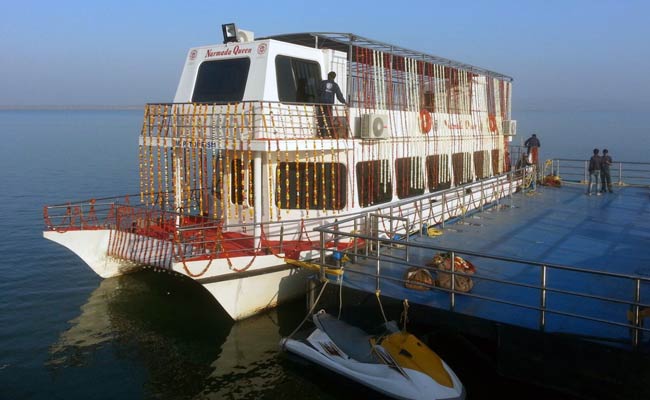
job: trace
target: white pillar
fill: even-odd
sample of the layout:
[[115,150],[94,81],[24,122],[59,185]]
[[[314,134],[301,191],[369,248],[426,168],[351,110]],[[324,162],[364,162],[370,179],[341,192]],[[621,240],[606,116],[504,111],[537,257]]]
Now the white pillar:
[[254,245],[256,249],[261,247],[260,246],[262,228],[261,224],[262,220],[262,179],[263,181],[262,172],[262,153],[257,150],[254,154],[253,166],[254,182]]

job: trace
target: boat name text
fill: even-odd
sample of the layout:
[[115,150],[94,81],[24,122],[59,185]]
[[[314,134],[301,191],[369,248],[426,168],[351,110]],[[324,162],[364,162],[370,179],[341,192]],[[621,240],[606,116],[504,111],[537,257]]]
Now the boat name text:
[[205,58],[206,58],[235,55],[246,54],[252,54],[252,48],[244,48],[237,45],[232,48],[228,48],[223,50],[216,50],[208,49],[206,53]]

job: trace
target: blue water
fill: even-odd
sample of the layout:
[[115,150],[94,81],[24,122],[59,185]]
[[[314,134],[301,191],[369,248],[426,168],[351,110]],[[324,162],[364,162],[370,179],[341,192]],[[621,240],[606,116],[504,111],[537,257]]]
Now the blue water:
[[[278,340],[292,330],[305,315],[302,301],[234,325],[204,292],[197,290],[193,283],[150,272],[146,272],[102,281],[71,252],[42,238],[42,207],[46,204],[138,192],[138,157],[137,142],[142,120],[142,111],[0,111],[0,282],[0,399],[229,398],[346,398],[353,394],[359,398],[373,395],[331,377],[322,380],[319,373],[284,359],[278,353]],[[615,160],[645,161],[650,138],[642,113],[607,113],[523,112],[518,114],[520,137],[536,131],[542,142],[542,157],[586,158],[593,147],[608,147]],[[531,399],[539,389],[505,384],[509,391]],[[470,399],[490,398],[490,391],[469,387]]]

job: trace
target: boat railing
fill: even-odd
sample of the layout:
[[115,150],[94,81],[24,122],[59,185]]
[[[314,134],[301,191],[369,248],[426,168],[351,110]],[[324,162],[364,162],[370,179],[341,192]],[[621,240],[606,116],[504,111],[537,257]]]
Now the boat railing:
[[[640,162],[614,161],[610,168],[610,174],[613,185],[622,186],[640,186],[645,187],[650,186],[650,163]],[[573,159],[567,159],[561,158],[551,160],[551,174],[561,177],[563,181],[582,183],[587,183],[589,179],[589,160]]]
[[[163,191],[126,196],[96,199],[44,207],[44,219],[47,230],[56,231],[93,230],[111,230],[108,255],[145,264],[150,263],[160,266],[163,258],[167,267],[173,261],[178,262],[247,256],[272,255],[293,260],[317,258],[319,249],[324,248],[330,252],[360,245],[359,241],[341,241],[338,237],[325,235],[314,232],[314,228],[328,222],[341,220],[335,215],[312,216],[308,218],[259,222],[229,223],[218,217],[218,210],[210,215],[203,215],[197,210],[171,210],[161,207],[172,194]],[[518,190],[532,173],[530,169],[513,171],[491,178],[396,202],[387,207],[377,206],[366,209],[373,215],[374,234],[385,238],[408,237],[417,226],[444,224],[454,218],[465,218],[470,210],[481,209],[500,202],[502,198]],[[340,221],[340,227],[351,232],[368,232],[369,224],[348,223],[349,218]],[[160,255],[164,246],[165,257]]]
[[304,103],[286,103],[267,101],[243,101],[232,103],[167,103],[149,104],[145,106],[143,125],[141,133],[141,144],[147,146],[175,146],[191,148],[228,148],[231,140],[272,140],[276,139],[293,140],[316,138],[329,139],[340,139],[350,137],[350,120],[347,107],[343,105]]
[[146,205],[140,200],[144,197],[151,199],[150,204],[164,204],[164,199],[173,194],[163,192],[143,193],[90,199],[54,205],[44,206],[43,213],[46,230],[60,231],[111,229],[120,229],[127,221],[133,224],[134,222],[140,226],[146,222],[158,220],[163,214],[165,219],[190,216],[188,212],[167,210],[163,208]]
[[[650,330],[643,327],[643,317],[650,315],[650,303],[641,299],[642,288],[646,292],[650,286],[650,278],[642,276],[608,272],[566,265],[554,264],[436,245],[433,241],[413,240],[413,235],[431,235],[430,227],[423,223],[420,228],[404,236],[395,233],[405,223],[401,217],[391,217],[386,208],[385,215],[377,212],[359,214],[333,224],[323,225],[315,229],[332,240],[358,244],[342,250],[337,257],[326,257],[323,251],[320,260],[322,278],[326,279],[326,272],[341,267],[341,259],[350,260],[352,264],[344,268],[344,274],[352,274],[367,278],[375,286],[373,290],[387,294],[395,284],[405,287],[407,271],[415,269],[425,269],[433,276],[440,274],[441,270],[412,256],[417,248],[417,254],[448,255],[448,260],[454,260],[451,268],[445,268],[443,274],[450,277],[450,287],[440,287],[433,283],[416,283],[437,294],[434,306],[456,312],[469,314],[466,301],[459,311],[458,306],[459,299],[509,307],[508,310],[529,310],[533,317],[524,318],[518,323],[543,332],[548,330],[550,318],[554,320],[553,329],[557,331],[559,317],[570,319],[562,333],[580,335],[580,323],[591,323],[616,329],[622,329],[630,333],[629,341],[619,340],[637,348],[641,342],[642,334]],[[508,270],[506,279],[490,273],[490,268],[483,272],[480,265],[496,265]],[[475,274],[467,275],[459,266],[459,256],[477,266]],[[469,290],[460,287],[459,282],[469,278],[476,282],[475,288],[481,285],[490,290]],[[599,288],[618,287],[621,296],[612,297]],[[584,281],[590,284],[580,285],[584,290],[569,286],[569,282]],[[517,300],[513,292],[524,292],[528,295]],[[594,339],[606,342],[614,340],[604,335]],[[618,318],[611,318],[611,309],[619,310]],[[366,227],[359,230],[350,230],[351,226]]]
[[[492,178],[469,183],[443,190],[393,202],[388,205],[379,206],[372,209],[338,221],[335,223],[341,229],[358,232],[361,226],[366,233],[373,233],[376,237],[386,238],[405,237],[414,233],[425,234],[434,230],[436,225],[442,228],[458,219],[463,220],[472,216],[472,211],[480,211],[490,207],[500,207],[505,199],[511,198],[514,193],[519,190],[532,187],[535,170],[529,167],[510,171]],[[371,215],[373,222],[359,223],[356,219],[360,216]]]

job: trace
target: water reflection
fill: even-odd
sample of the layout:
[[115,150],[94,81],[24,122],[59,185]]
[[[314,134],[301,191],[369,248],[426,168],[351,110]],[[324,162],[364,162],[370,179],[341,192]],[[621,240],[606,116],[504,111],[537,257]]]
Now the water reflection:
[[[63,394],[70,395],[70,384],[76,382],[97,381],[100,376],[105,379],[126,380],[119,385],[111,384],[100,388],[106,397],[131,396],[174,398],[191,398],[203,389],[203,382],[213,371],[212,361],[217,358],[233,324],[210,295],[193,281],[164,274],[145,271],[140,273],[103,280],[81,308],[81,315],[70,322],[70,328],[59,336],[57,342],[50,346],[47,365],[52,375],[55,386],[60,384]],[[98,387],[77,385],[73,397],[97,394]]]
[[53,384],[52,394],[72,398],[102,397],[109,398],[237,399],[302,397],[307,394],[315,398],[333,398],[325,386],[333,380],[320,383],[316,371],[304,373],[303,366],[287,360],[280,354],[279,341],[297,326],[305,315],[304,301],[299,301],[234,324],[208,294],[193,281],[149,271],[103,280],[81,308],[81,314],[69,322],[70,326],[49,349],[47,365]]

